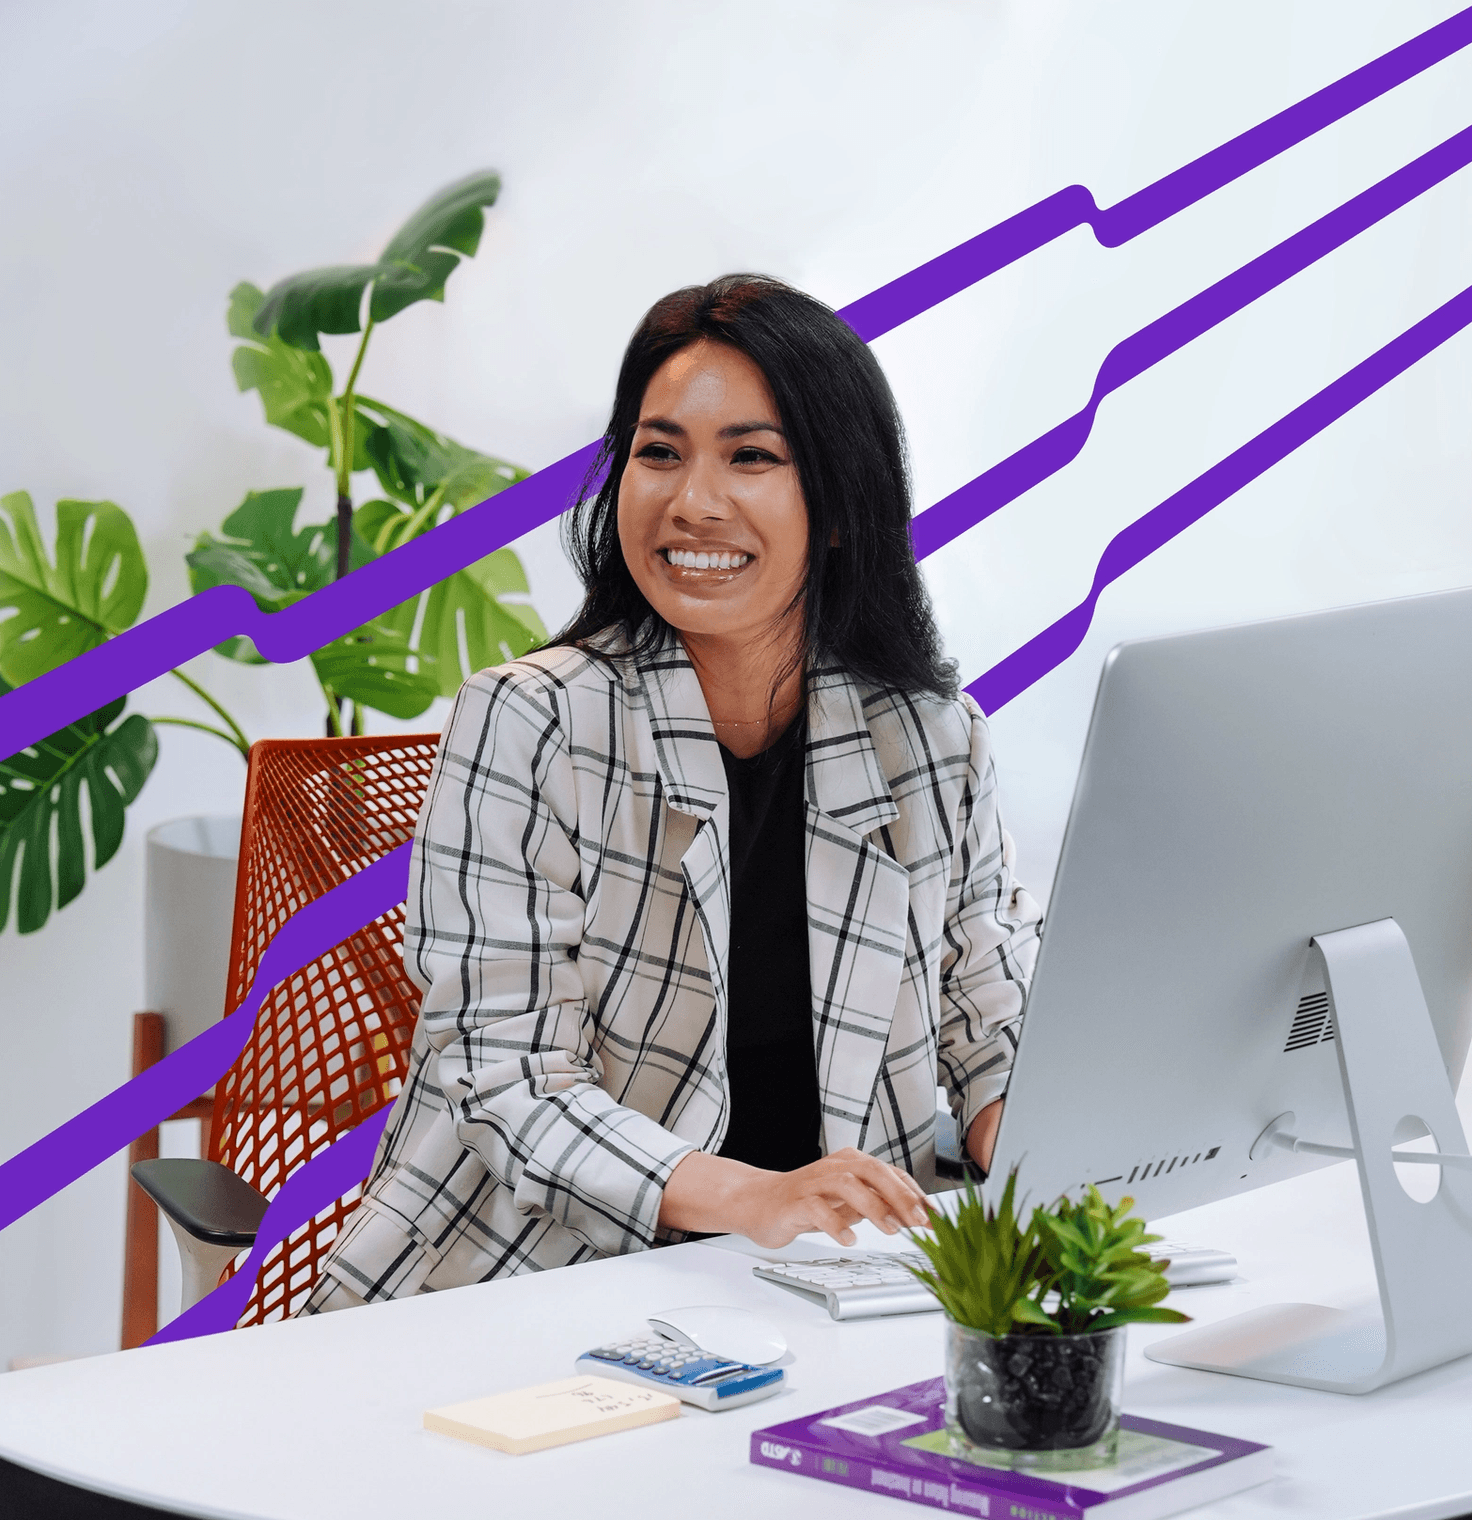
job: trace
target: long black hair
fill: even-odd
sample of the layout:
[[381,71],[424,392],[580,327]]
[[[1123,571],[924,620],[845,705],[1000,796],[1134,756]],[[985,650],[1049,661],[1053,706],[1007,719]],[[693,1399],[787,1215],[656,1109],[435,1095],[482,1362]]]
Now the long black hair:
[[[657,301],[634,331],[621,365],[611,417],[579,503],[564,518],[564,543],[585,587],[585,602],[552,644],[577,645],[616,625],[637,653],[660,641],[666,626],[638,588],[623,558],[617,523],[618,492],[646,390],[658,368],[677,351],[702,340],[724,343],[751,358],[768,381],[799,480],[808,515],[808,572],[802,599],[802,658],[813,668],[838,666],[866,685],[951,698],[957,691],[956,665],[942,657],[930,602],[916,563],[910,533],[911,499],[902,422],[883,372],[866,344],[826,305],[772,277],[732,273],[703,286],[684,287]],[[590,494],[600,472],[606,471],[600,489]]]

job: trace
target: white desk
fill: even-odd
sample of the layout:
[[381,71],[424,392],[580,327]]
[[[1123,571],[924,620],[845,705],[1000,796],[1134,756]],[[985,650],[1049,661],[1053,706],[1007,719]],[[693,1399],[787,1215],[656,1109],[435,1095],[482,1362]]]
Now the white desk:
[[[750,1466],[749,1431],[941,1372],[939,1315],[837,1325],[819,1307],[751,1278],[747,1242],[695,1244],[330,1316],[0,1376],[0,1455],[54,1477],[191,1515],[279,1520],[407,1520],[418,1515],[656,1517],[891,1517],[920,1512],[901,1501]],[[1357,1399],[1160,1366],[1142,1359],[1142,1346],[1169,1328],[1132,1327],[1127,1409],[1273,1444],[1279,1457],[1273,1481],[1193,1514],[1204,1520],[1348,1520],[1352,1517],[1440,1520],[1472,1511],[1472,1357]],[[524,1457],[505,1456],[422,1430],[424,1408],[568,1375],[575,1355],[662,1308],[701,1302],[741,1303],[782,1325],[796,1358],[783,1396],[716,1416],[687,1408],[680,1420]],[[1163,1222],[1172,1235],[1236,1252],[1246,1281],[1178,1293],[1172,1301],[1203,1322],[1282,1298],[1350,1306],[1374,1289],[1353,1169],[1344,1165]],[[819,1237],[804,1237],[807,1254],[825,1254]]]

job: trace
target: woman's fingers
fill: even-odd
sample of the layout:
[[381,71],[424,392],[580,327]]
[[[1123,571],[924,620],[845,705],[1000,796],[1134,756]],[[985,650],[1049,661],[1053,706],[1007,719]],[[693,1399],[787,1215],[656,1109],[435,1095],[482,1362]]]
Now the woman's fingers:
[[871,1221],[888,1235],[910,1221],[910,1209],[908,1204],[897,1205],[890,1196],[869,1185],[869,1181],[855,1171],[843,1170],[833,1172],[823,1180],[822,1186],[825,1193],[843,1199],[858,1215]]
[[844,1171],[854,1176],[885,1200],[897,1226],[917,1227],[925,1223],[928,1216],[925,1194],[908,1174],[857,1151],[835,1153],[829,1160],[841,1163]]
[[820,1196],[814,1196],[809,1201],[809,1212],[813,1227],[820,1229],[838,1243],[846,1246],[853,1245],[857,1238],[849,1225],[851,1221],[845,1218],[846,1211],[841,1212]]

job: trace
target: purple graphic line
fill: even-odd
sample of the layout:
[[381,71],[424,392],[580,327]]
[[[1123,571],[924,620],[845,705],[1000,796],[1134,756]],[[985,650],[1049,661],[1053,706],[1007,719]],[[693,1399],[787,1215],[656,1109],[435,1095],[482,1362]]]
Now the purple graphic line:
[[290,1176],[272,1200],[262,1220],[249,1257],[235,1275],[151,1337],[145,1344],[158,1344],[232,1330],[243,1313],[267,1254],[301,1225],[366,1179],[389,1112],[388,1108],[369,1117]]
[[1127,338],[1111,350],[1098,371],[1090,399],[1084,408],[913,518],[912,533],[917,559],[929,555],[1069,464],[1084,448],[1101,402],[1113,392],[1437,184],[1472,161],[1472,127],[1468,127]]
[[1472,8],[1468,8],[1101,212],[1088,188],[1079,185],[1065,188],[851,304],[839,313],[869,342],[1079,226],[1090,224],[1100,244],[1112,248],[1133,239],[1466,46],[1472,39]]
[[262,613],[248,591],[225,585],[198,594],[0,698],[0,755],[20,750],[236,634],[248,634],[266,659],[279,664],[299,659],[562,513],[596,459],[598,444],[593,442],[431,531],[276,613]]
[[410,845],[405,843],[295,913],[281,926],[264,953],[248,996],[235,1011],[136,1078],[119,1087],[0,1166],[0,1229],[4,1228],[210,1088],[227,1071],[249,1038],[257,1010],[271,988],[406,898]]
[[[562,512],[596,454],[594,443],[276,615],[261,614],[244,590],[224,586],[198,595],[0,698],[0,755],[22,749],[236,634],[249,634],[265,657],[281,663],[302,657]],[[1106,246],[1118,246],[1316,133],[1472,42],[1472,6],[1100,213],[1085,187],[1066,188],[843,309],[840,314],[869,340],[1086,221]]]
[[1066,660],[1083,644],[1102,590],[1472,322],[1472,287],[1467,288],[1121,531],[1109,543],[1099,561],[1089,594],[1084,601],[966,687],[986,713],[993,714]]

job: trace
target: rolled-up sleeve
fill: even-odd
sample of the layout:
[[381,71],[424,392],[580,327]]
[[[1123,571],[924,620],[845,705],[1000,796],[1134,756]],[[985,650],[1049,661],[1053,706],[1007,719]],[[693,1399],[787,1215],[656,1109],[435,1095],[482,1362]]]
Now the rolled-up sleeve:
[[977,1114],[1006,1091],[1043,920],[1040,905],[1014,877],[1015,849],[1001,822],[989,733],[980,708],[967,696],[963,700],[970,720],[970,757],[953,852],[940,976],[941,1018],[939,1065],[964,1137]]
[[407,911],[405,964],[424,994],[421,1018],[458,1137],[513,1194],[519,1211],[548,1214],[600,1252],[621,1253],[653,1246],[664,1183],[692,1147],[637,1110],[618,1104],[600,1085],[603,1069],[590,1037],[590,1018],[577,962],[584,922],[576,785],[559,683],[531,666],[513,666],[481,673],[463,687],[449,723],[415,836]]

